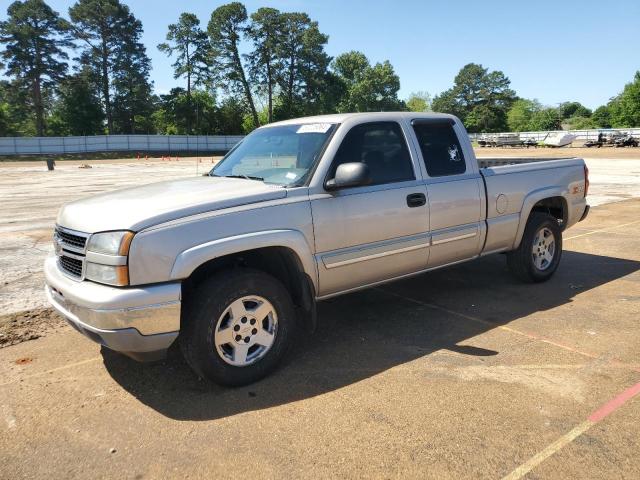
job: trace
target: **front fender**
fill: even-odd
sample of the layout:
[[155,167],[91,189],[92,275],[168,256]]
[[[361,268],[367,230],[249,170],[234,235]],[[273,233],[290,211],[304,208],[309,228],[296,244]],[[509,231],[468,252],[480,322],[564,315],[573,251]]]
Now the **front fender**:
[[535,190],[528,194],[524,199],[520,214],[520,217],[515,239],[513,246],[513,249],[517,249],[521,243],[524,233],[525,228],[531,212],[535,204],[544,199],[554,197],[562,197],[566,208],[567,208],[567,197],[569,192],[565,187],[557,186],[551,186]]
[[228,255],[265,247],[286,247],[291,249],[298,257],[305,272],[312,280],[315,288],[318,292],[318,274],[312,251],[302,233],[295,230],[270,230],[244,234],[215,240],[198,245],[185,250],[178,255],[172,267],[170,280],[178,280],[188,278],[196,268],[208,261]]

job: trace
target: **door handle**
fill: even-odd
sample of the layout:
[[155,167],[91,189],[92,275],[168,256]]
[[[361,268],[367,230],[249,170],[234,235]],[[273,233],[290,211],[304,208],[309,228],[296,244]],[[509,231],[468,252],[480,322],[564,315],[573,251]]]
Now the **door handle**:
[[426,196],[422,193],[411,193],[413,194],[409,194],[406,198],[407,204],[407,206],[411,208],[418,207],[422,206],[426,204]]

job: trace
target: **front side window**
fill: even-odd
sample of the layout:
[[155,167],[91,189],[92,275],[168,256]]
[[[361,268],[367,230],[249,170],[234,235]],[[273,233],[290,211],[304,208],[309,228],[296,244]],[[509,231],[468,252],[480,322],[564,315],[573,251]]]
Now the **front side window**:
[[344,138],[336,154],[328,177],[332,179],[339,164],[354,162],[361,162],[367,164],[373,184],[380,184],[406,181],[415,179],[414,173],[408,148],[400,125],[395,122],[372,122],[358,125],[352,128]]
[[434,177],[463,174],[466,170],[466,166],[465,161],[459,141],[451,123],[446,121],[432,122],[414,122],[413,127],[420,147],[427,171],[430,177]]
[[286,186],[294,186],[301,185],[305,182],[313,167],[318,160],[336,125],[329,123],[318,123],[314,124],[298,124],[268,127],[256,130],[250,134],[228,153],[209,173],[213,176],[245,178],[268,183]]

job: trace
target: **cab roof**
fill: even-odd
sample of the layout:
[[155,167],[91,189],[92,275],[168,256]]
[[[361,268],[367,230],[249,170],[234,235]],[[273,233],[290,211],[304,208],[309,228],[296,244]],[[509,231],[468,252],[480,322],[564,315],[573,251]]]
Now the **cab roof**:
[[265,127],[297,124],[320,123],[343,123],[347,120],[354,118],[361,118],[365,119],[369,117],[373,120],[394,120],[407,119],[432,118],[454,119],[457,118],[449,114],[430,112],[368,112],[364,113],[349,113],[333,114],[313,116],[296,118],[272,123],[264,126]]

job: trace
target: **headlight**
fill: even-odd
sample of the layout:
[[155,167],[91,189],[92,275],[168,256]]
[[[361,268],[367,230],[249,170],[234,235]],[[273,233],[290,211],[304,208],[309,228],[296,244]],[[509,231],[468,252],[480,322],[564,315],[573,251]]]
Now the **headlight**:
[[116,231],[93,234],[90,238],[87,247],[85,271],[85,278],[100,283],[116,286],[125,286],[129,284],[128,261],[128,256],[130,245],[135,233],[127,231]]
[[127,231],[114,231],[95,234],[91,236],[87,248],[88,251],[110,255],[119,255],[124,256],[128,255],[129,247],[134,235],[133,232]]

